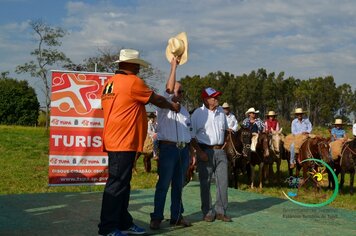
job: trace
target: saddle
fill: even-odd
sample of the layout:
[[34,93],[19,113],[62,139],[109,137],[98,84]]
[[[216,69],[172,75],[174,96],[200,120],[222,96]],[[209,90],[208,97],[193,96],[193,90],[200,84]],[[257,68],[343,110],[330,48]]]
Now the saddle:
[[286,136],[284,142],[284,148],[290,152],[290,147],[293,142],[294,144],[294,149],[296,154],[300,153],[299,152],[299,150],[302,145],[309,137],[312,138],[316,136],[310,135],[299,134],[297,135],[290,134]]
[[151,153],[153,150],[153,145],[154,147],[152,139],[149,135],[147,135],[145,140],[144,143],[143,149],[143,153]]
[[345,140],[341,139],[339,139],[329,143],[331,155],[333,160],[335,161],[336,160],[341,156],[342,149],[345,142]]

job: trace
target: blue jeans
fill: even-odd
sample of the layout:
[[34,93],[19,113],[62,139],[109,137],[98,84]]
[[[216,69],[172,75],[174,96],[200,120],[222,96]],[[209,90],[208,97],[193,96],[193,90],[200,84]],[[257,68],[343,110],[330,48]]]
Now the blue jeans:
[[296,163],[295,160],[295,147],[293,142],[290,146],[290,164],[295,164]]
[[117,229],[121,230],[125,230],[131,227],[133,223],[133,219],[131,215],[128,211],[130,192],[130,183],[132,176],[132,170],[136,152],[108,152],[109,162],[108,166],[109,176],[104,189],[101,212],[99,227],[99,234],[107,234]]
[[178,220],[181,216],[184,211],[182,200],[182,190],[184,185],[185,177],[189,163],[189,147],[187,146],[182,149],[178,149],[175,144],[159,144],[159,159],[158,172],[159,178],[156,187],[154,199],[154,212],[150,214],[152,220],[164,220],[164,210],[167,192],[171,183],[171,205],[170,209],[171,213],[171,220]]

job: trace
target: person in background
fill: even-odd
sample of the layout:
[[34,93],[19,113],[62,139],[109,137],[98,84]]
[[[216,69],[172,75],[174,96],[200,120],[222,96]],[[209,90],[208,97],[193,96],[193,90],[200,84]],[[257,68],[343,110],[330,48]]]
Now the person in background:
[[273,131],[279,131],[279,129],[280,129],[278,120],[276,118],[277,114],[273,111],[269,111],[266,116],[267,118],[264,124],[265,126],[265,132],[268,133],[272,132]]
[[256,116],[259,114],[259,110],[255,110],[255,108],[251,107],[245,113],[248,117],[244,119],[242,124],[244,128],[249,128],[252,134],[251,143],[251,151],[256,151],[256,147],[259,133],[263,132],[265,127],[263,121],[258,117]]
[[231,113],[229,104],[226,102],[224,102],[222,106],[224,112],[227,118],[228,125],[229,129],[235,132],[237,131],[238,127],[238,122],[234,114],[232,113]]
[[[156,186],[154,198],[154,210],[151,214],[150,227],[153,231],[159,229],[161,223],[164,218],[164,211],[167,192],[171,185],[170,224],[188,227],[192,225],[190,222],[183,218],[184,209],[182,199],[182,192],[185,180],[185,176],[188,168],[190,156],[189,152],[191,136],[190,133],[190,114],[184,106],[181,106],[180,112],[175,112],[168,109],[161,108],[157,109],[158,126],[157,127],[157,137],[159,141],[159,160],[158,173],[159,177]],[[186,34],[183,32],[169,39],[166,52],[167,56],[171,61],[171,68],[169,77],[166,84],[166,91],[164,95],[167,100],[178,103],[183,102],[183,89],[181,84],[176,81],[176,69],[182,58],[181,63],[185,63],[187,58],[188,43]]]
[[341,139],[347,140],[347,136],[345,130],[343,128],[344,123],[343,123],[342,119],[335,119],[335,123],[332,124],[335,126],[335,127],[331,129],[331,141],[333,141]]
[[[200,188],[201,208],[203,215],[203,220],[210,223],[216,219],[226,222],[230,222],[232,221],[230,217],[226,215],[228,204],[228,177],[227,173],[228,169],[227,158],[226,154],[223,148],[227,132],[228,126],[226,116],[219,104],[219,97],[222,93],[210,87],[203,89],[201,96],[203,100],[203,105],[195,110],[191,116],[192,126],[192,143],[197,155],[197,169],[199,174]],[[216,201],[213,209],[212,200],[210,190],[213,174],[215,174],[216,186]]]
[[137,76],[141,66],[147,67],[148,63],[139,58],[139,51],[131,49],[121,49],[119,59],[114,63],[118,63],[119,69],[104,85],[101,98],[101,103],[104,115],[103,144],[103,151],[107,152],[109,161],[108,166],[108,177],[103,194],[98,234],[105,235],[120,236],[130,234],[145,234],[145,229],[134,224],[133,219],[128,210],[131,188],[130,183],[132,176],[132,170],[137,152],[142,152],[144,141],[147,135],[147,116],[144,104],[151,103],[161,108],[169,109],[175,112],[179,112],[181,106],[177,103],[168,101],[162,96],[156,94],[146,85],[142,79]]
[[157,131],[156,133],[157,128],[157,124],[156,115],[152,112],[151,112],[148,117],[149,118],[148,123],[148,134],[152,141],[153,145],[153,158],[154,160],[158,160],[158,148]]
[[[294,113],[296,117],[292,122],[291,127],[291,132],[293,135],[297,135],[301,134],[304,135],[308,135],[311,133],[312,129],[312,125],[308,118],[303,117],[305,113],[302,108],[296,108]],[[290,146],[290,169],[294,168],[296,163],[295,158],[295,146],[293,141]]]

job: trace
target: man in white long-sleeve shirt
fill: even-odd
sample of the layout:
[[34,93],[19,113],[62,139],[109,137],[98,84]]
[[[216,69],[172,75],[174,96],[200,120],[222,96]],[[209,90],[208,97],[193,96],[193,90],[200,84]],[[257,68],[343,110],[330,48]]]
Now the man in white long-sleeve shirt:
[[224,103],[223,103],[222,107],[226,116],[228,124],[228,128],[233,131],[236,132],[238,128],[238,122],[234,114],[232,113],[231,113],[229,104],[226,102]]

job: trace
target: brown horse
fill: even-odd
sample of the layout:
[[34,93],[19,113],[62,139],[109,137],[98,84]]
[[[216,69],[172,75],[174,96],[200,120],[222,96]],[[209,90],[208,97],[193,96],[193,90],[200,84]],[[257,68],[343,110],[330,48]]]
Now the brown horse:
[[354,182],[354,177],[356,169],[356,139],[352,139],[354,140],[345,143],[342,150],[340,162],[341,175],[340,186],[340,191],[342,191],[344,182],[344,179],[345,173],[350,173],[350,194],[352,195],[354,192],[354,186],[353,188]]
[[299,176],[299,173],[302,168],[303,172],[303,180],[306,181],[308,176],[308,171],[313,170],[317,170],[317,166],[314,162],[310,161],[301,162],[303,161],[310,158],[319,159],[323,160],[325,162],[329,162],[329,145],[326,139],[325,139],[321,137],[317,136],[315,137],[306,139],[300,148],[299,153],[297,156],[297,161],[296,176]]
[[246,167],[249,162],[250,154],[250,150],[251,138],[252,134],[248,128],[241,128],[236,132],[228,131],[227,136],[224,147],[227,156],[228,162],[228,175],[229,187],[233,187],[237,189],[238,187],[238,178],[240,173],[246,172]]
[[250,177],[251,185],[250,183],[251,188],[255,188],[254,187],[255,172],[254,169],[257,164],[259,167],[259,188],[262,188],[263,178],[263,177],[267,175],[265,174],[266,172],[265,163],[268,163],[269,153],[269,137],[267,133],[260,133],[258,137],[258,139],[255,152],[251,152],[251,155],[250,166],[248,174]]

